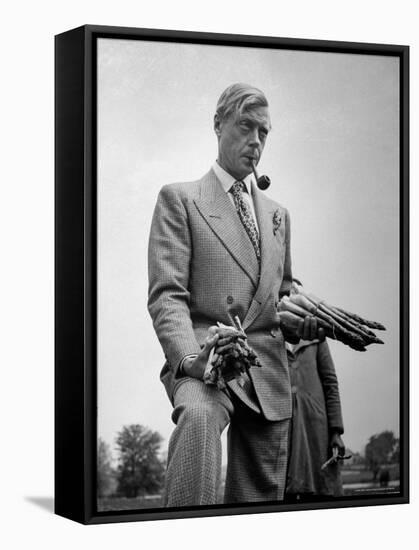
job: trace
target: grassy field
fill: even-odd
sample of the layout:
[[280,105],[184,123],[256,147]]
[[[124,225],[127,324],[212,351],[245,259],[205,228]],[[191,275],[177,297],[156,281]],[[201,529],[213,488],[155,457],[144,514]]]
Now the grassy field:
[[[390,481],[388,487],[381,487],[378,481],[373,481],[373,473],[361,466],[352,466],[344,468],[341,471],[344,493],[345,496],[357,496],[369,494],[374,494],[393,493],[398,491],[399,485],[399,470],[398,465],[389,465]],[[134,510],[159,508],[163,507],[161,494],[134,498],[116,497],[106,497],[98,499],[98,511]],[[222,490],[219,501],[222,502]]]
[[[113,511],[142,510],[149,509],[162,508],[163,506],[161,497],[156,497],[150,498],[139,497],[135,498],[111,497],[98,499],[98,512]],[[388,487],[380,487],[379,484],[363,483],[359,487],[344,486],[344,496],[357,496],[378,495],[396,493],[400,490],[397,482],[393,481]]]
[[[373,474],[370,470],[366,469],[362,466],[351,466],[349,467],[345,467],[341,469],[342,480],[344,484],[361,483],[373,483]],[[388,465],[387,468],[389,472],[389,476],[390,481],[394,481],[399,479],[400,475],[399,467],[398,463],[393,465]]]
[[397,493],[399,490],[400,481],[399,483],[400,474],[398,465],[389,465],[387,468],[389,472],[389,480],[388,484],[384,486],[380,485],[379,480],[375,480],[372,472],[362,467],[358,467],[354,466],[342,469],[341,471],[344,493],[345,496],[356,496],[376,494],[380,495],[384,493]]
[[163,507],[161,495],[156,495],[154,496],[150,496],[133,498],[117,497],[106,497],[98,499],[98,511],[130,510],[136,509],[159,508]]
[[342,480],[343,484],[362,483],[373,483],[373,472],[366,470],[342,470],[341,472]]

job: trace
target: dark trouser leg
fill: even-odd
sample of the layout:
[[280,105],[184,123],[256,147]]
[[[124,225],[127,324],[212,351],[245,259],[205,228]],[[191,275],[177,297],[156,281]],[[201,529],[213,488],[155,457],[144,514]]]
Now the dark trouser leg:
[[239,410],[235,403],[235,414],[230,425],[228,435],[228,463],[224,503],[271,501],[283,499],[286,479],[289,420],[270,422],[246,408]]
[[221,442],[220,437],[223,430],[229,422],[233,410],[233,406],[228,396],[214,387],[208,386],[198,380],[188,378],[177,389],[174,398],[174,409],[172,418],[176,425],[169,444],[168,461],[164,502],[166,506],[190,506],[216,504],[221,472]]

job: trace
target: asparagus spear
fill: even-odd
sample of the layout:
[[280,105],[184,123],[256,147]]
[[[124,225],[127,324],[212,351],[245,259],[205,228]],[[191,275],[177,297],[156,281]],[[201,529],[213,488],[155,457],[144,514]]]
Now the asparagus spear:
[[[361,351],[365,351],[366,346],[373,343],[384,343],[369,329],[360,323],[360,320],[365,321],[360,317],[349,313],[328,304],[324,301],[311,294],[304,292],[300,287],[296,287],[296,293],[289,297],[284,297],[279,304],[278,309],[281,319],[285,326],[290,330],[296,332],[301,319],[311,314],[316,317],[319,326],[325,330],[326,336],[337,339],[352,348]],[[381,324],[369,321],[366,321],[370,326],[382,326]],[[291,313],[293,317],[288,315],[284,316],[285,311]]]
[[323,313],[327,316],[327,320],[333,325],[336,323],[350,331],[357,333],[363,340],[366,345],[373,343],[383,343],[373,332],[366,329],[355,323],[350,319],[345,317],[337,311],[333,306],[329,306],[326,302],[322,301],[315,302],[313,297],[311,295],[307,295],[299,289],[299,293],[295,294],[290,297],[291,301],[300,305],[310,312],[319,317],[323,317]]
[[254,351],[247,343],[247,336],[245,333],[238,317],[230,318],[232,326],[227,326],[221,323],[217,323],[219,328],[218,331],[221,337],[231,341],[222,347],[223,352],[219,352],[214,360],[214,352],[212,352],[208,366],[204,375],[204,381],[208,384],[214,384],[220,389],[224,389],[228,380],[235,378],[241,383],[243,373],[247,372],[252,367],[260,367],[261,365]]
[[[319,327],[324,328],[326,336],[336,339],[348,345],[352,348],[359,351],[365,351],[366,340],[358,334],[348,330],[340,324],[335,321],[334,319],[317,308],[315,314]],[[293,302],[293,298],[285,297],[281,301],[278,306],[279,311],[288,311],[302,318],[306,317],[308,313],[314,313],[311,306],[308,311]]]
[[371,343],[383,343],[375,334],[372,330],[369,330],[370,327],[378,330],[385,330],[385,327],[380,323],[373,321],[366,320],[358,315],[346,311],[340,308],[333,306],[313,295],[306,292],[299,286],[295,284],[294,290],[297,294],[293,296],[300,295],[310,300],[313,304],[322,309],[350,329],[355,331],[364,336],[371,339]]
[[341,308],[335,307],[320,299],[316,296],[303,290],[298,286],[296,285],[292,288],[298,293],[302,294],[312,300],[316,304],[323,303],[326,307],[339,313],[359,325],[363,325],[366,327],[378,330],[386,330],[384,326],[381,323],[367,320],[354,313],[351,313]]
[[367,330],[363,329],[360,325],[354,323],[348,318],[343,317],[335,308],[329,307],[324,303],[319,303],[319,308],[328,313],[349,330],[351,330],[359,334],[366,340],[366,344],[375,343],[383,344],[384,342],[378,338],[376,336],[372,331]]
[[367,320],[353,313],[350,313],[340,308],[334,308],[346,316],[351,318],[355,321],[370,328],[378,330],[386,330],[386,328],[381,323]]

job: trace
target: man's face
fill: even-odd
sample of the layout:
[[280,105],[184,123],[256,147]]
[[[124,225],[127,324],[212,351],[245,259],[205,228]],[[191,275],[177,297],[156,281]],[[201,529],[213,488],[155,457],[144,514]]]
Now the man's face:
[[227,119],[221,122],[216,113],[214,121],[214,128],[218,138],[218,162],[227,172],[237,179],[242,179],[252,172],[252,160],[256,165],[259,161],[271,126],[270,123],[269,112],[267,107],[256,107],[241,114],[233,114]]

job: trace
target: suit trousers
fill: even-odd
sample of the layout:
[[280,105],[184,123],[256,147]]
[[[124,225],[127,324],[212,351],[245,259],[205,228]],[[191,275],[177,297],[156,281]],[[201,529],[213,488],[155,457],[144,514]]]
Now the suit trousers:
[[164,504],[171,507],[208,505],[220,503],[219,491],[221,478],[221,462],[222,458],[221,433],[229,423],[228,440],[228,460],[224,498],[225,503],[272,501],[283,500],[286,479],[287,451],[289,420],[269,421],[248,407],[231,392],[223,391],[192,378],[184,378],[177,386],[174,396],[174,407],[172,419],[176,426],[170,440],[169,445]]

